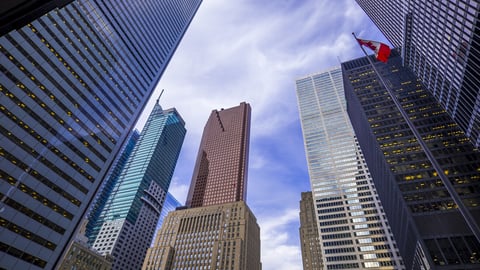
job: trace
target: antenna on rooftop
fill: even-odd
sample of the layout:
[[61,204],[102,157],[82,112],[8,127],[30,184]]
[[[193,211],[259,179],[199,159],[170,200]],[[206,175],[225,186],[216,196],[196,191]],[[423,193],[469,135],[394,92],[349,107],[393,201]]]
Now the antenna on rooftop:
[[159,101],[164,91],[164,90],[163,88],[158,98],[157,99],[157,104],[159,104]]

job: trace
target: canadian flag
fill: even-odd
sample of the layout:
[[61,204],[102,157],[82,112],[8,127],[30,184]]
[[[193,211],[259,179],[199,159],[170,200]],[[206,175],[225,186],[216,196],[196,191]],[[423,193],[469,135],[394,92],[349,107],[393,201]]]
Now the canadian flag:
[[376,59],[382,62],[386,63],[391,52],[391,50],[389,46],[383,43],[375,41],[361,39],[357,38],[358,43],[369,48],[375,52]]

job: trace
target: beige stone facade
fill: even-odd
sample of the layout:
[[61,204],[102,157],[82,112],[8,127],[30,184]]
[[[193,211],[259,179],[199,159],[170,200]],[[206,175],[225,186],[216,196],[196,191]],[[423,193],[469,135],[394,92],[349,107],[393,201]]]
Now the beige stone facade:
[[260,229],[252,212],[243,201],[224,204],[179,210],[170,213],[165,219],[161,229],[158,233],[153,247],[149,249],[145,260],[142,269],[146,270],[161,269],[233,269],[261,270],[260,253]]
[[113,257],[109,256],[103,256],[99,253],[91,248],[85,243],[81,241],[76,240],[70,247],[65,257],[62,261],[59,268],[61,270],[68,270],[72,269],[81,270],[89,270],[93,269],[102,270],[108,270],[112,269]]
[[304,270],[318,270],[322,269],[322,259],[318,228],[317,227],[317,220],[314,206],[313,197],[311,192],[302,192],[301,196],[300,207],[300,227],[299,229],[301,246],[303,267]]

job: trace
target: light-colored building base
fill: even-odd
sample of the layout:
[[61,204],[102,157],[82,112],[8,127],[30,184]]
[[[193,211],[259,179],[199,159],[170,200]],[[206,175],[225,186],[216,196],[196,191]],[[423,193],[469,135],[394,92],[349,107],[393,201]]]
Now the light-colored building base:
[[109,255],[103,255],[98,252],[92,248],[88,246],[86,238],[80,234],[77,238],[72,244],[67,252],[65,257],[61,261],[60,265],[58,269],[61,270],[69,270],[73,269],[78,270],[89,270],[93,269],[102,270],[112,270],[113,257]]
[[243,201],[225,204],[179,210],[170,213],[165,219],[161,229],[158,233],[153,247],[149,248],[142,269],[146,270],[161,269],[241,269],[256,270],[261,270],[260,253],[260,229],[252,212]]

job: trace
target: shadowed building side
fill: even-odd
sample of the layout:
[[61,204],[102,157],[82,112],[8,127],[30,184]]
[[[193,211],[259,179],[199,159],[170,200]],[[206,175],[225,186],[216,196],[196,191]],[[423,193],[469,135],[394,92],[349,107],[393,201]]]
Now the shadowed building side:
[[421,136],[448,179],[449,185],[443,182],[423,149],[418,142],[385,88],[379,84],[379,79],[365,57],[342,63],[348,112],[355,130],[383,206],[407,269],[478,269],[480,264],[480,245],[470,228],[469,222],[460,211],[457,203],[461,203],[474,218],[473,222],[478,225],[480,221],[480,153],[474,147],[464,133],[410,69],[402,66],[402,60],[397,49],[393,51],[387,64],[376,62],[375,66],[388,86],[398,99],[403,109]]

